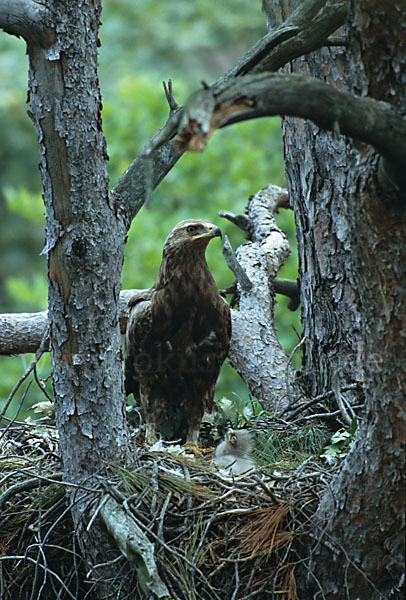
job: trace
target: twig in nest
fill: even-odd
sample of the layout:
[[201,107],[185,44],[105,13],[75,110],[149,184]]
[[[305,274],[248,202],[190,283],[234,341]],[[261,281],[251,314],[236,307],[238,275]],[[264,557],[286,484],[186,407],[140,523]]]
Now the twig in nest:
[[[0,509],[2,509],[4,505],[10,498],[19,493],[23,491],[28,491],[35,488],[39,486],[41,482],[41,478],[35,477],[15,484],[11,486],[2,493],[0,497]],[[58,482],[62,480],[62,473],[58,473],[53,475],[53,479],[58,481]]]
[[[332,390],[327,391],[315,397],[309,401],[295,409],[293,413],[290,415],[289,420],[291,420],[298,414],[313,405],[321,401],[329,398],[335,395]],[[358,388],[363,382],[356,382],[345,387],[341,390],[342,392],[354,390]],[[283,416],[285,413],[290,412],[293,407],[296,403],[298,399],[296,399],[288,405],[282,412],[280,416]],[[332,412],[328,414],[333,414]]]
[[156,516],[157,508],[158,479],[158,462],[154,462],[152,467],[151,482],[150,484],[153,490],[153,494],[151,502],[151,513],[155,519]]
[[110,534],[115,540],[121,552],[127,559],[136,571],[140,587],[148,598],[150,594],[159,598],[169,597],[169,592],[159,576],[155,558],[155,548],[139,525],[135,521],[134,517],[127,515],[124,508],[115,500],[111,496],[100,509],[100,515],[104,522]]
[[42,569],[48,574],[55,578],[62,587],[67,595],[74,600],[76,600],[76,596],[73,595],[58,574],[53,571],[47,566],[40,563],[35,559],[26,555],[11,555],[7,556],[0,556],[0,561],[7,560],[13,560],[18,561],[16,560],[31,562],[38,566]]
[[230,269],[234,274],[241,288],[246,292],[250,291],[252,287],[252,283],[248,277],[245,271],[238,261],[236,257],[229,241],[227,235],[224,235],[223,255]]
[[333,380],[332,390],[339,409],[344,420],[348,425],[352,425],[352,419],[348,413],[344,404],[341,394],[340,387],[339,378],[335,372],[335,376]]
[[34,368],[34,377],[37,384],[40,389],[46,397],[49,402],[53,403],[53,400],[49,395],[46,390],[45,386],[43,382],[39,377],[37,371],[37,366],[35,363]]
[[268,496],[277,504],[283,503],[282,499],[277,497],[272,491],[272,490],[268,488],[265,484],[257,475],[253,474],[251,478],[255,480],[265,493]]
[[[217,600],[222,600],[217,594],[214,589],[210,584],[205,576],[201,570],[190,560],[184,555],[172,548],[156,535],[152,530],[147,528],[148,534],[150,534],[155,540],[157,542],[170,553],[179,558],[186,563],[190,567],[196,570],[196,571],[205,583],[212,593]],[[133,519],[135,523],[139,525],[141,529],[147,527],[133,514]]]
[[88,523],[86,527],[86,532],[90,531],[91,528],[101,509],[110,497],[106,494],[99,503],[91,518]]
[[159,516],[158,537],[164,540],[164,520],[167,509],[173,493],[172,491],[169,491],[167,495]]
[[[26,397],[29,389],[32,383],[32,381],[33,380],[29,381],[21,397],[14,416],[10,419],[8,424],[5,428],[3,432],[0,436],[0,441],[6,433],[14,423],[15,423],[18,416],[22,407]],[[17,391],[15,387],[14,390]],[[22,384],[22,380],[20,380],[21,382]]]

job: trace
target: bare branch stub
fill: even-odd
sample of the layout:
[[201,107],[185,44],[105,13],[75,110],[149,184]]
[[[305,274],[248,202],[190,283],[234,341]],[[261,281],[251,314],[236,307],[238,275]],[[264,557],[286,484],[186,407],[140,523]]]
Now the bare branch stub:
[[245,238],[250,241],[252,234],[252,227],[249,219],[246,215],[240,214],[237,215],[229,211],[223,210],[219,210],[217,214],[222,218],[225,218],[245,232]]
[[172,84],[172,80],[170,78],[167,85],[165,81],[164,80],[163,85],[164,89],[166,98],[171,112],[173,112],[179,109],[180,108],[176,101],[175,100],[173,94]]
[[240,285],[241,289],[248,292],[252,288],[252,284],[250,280],[245,271],[238,261],[235,255],[227,236],[225,236],[223,250],[223,255],[230,269],[234,274],[239,285]]
[[292,280],[280,278],[278,278],[273,281],[273,286],[276,293],[284,295],[290,298],[288,306],[289,310],[294,311],[299,307],[300,303],[299,289],[298,284],[296,280]]
[[184,106],[182,115],[180,120],[178,132],[176,140],[176,147],[178,152],[191,151],[201,151],[206,147],[207,140],[211,133],[211,121],[215,106],[215,100],[213,92],[210,88],[203,88],[191,95]]

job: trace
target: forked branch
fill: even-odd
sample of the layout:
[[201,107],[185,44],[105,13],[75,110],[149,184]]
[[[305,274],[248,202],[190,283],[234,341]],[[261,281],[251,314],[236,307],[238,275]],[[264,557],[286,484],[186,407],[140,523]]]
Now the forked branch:
[[277,227],[273,214],[280,202],[281,197],[286,196],[286,191],[276,186],[268,186],[250,198],[247,211],[247,215],[251,223],[252,241],[239,247],[236,256],[251,285],[243,286],[238,282],[240,296],[239,303],[239,310],[232,310],[232,337],[229,355],[230,362],[247,384],[251,392],[261,403],[264,408],[278,415],[287,405],[292,394],[296,392],[295,372],[289,363],[288,358],[276,337],[273,320],[274,298],[272,283],[290,251],[286,235]]

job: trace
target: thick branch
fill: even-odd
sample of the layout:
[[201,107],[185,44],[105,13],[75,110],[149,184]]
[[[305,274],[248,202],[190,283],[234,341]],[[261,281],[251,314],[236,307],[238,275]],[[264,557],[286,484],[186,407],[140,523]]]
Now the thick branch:
[[13,3],[8,0],[0,0],[0,26],[5,32],[19,37],[23,37],[29,44],[37,44],[43,47],[47,47],[52,43],[53,37],[53,32],[49,25],[50,21],[50,15],[48,10],[42,5],[30,0],[13,0]]
[[[6,313],[0,315],[0,355],[20,354],[34,352],[37,350],[41,342],[43,334],[48,324],[47,310],[36,313]],[[125,333],[127,321],[127,306],[130,299],[138,290],[124,290],[120,292],[119,311],[120,327],[121,333]]]
[[109,533],[113,537],[121,551],[136,571],[138,583],[147,598],[169,598],[169,593],[165,585],[160,578],[155,559],[154,545],[150,542],[145,534],[126,511],[115,500],[109,498],[102,505],[100,511],[100,515],[106,526]]
[[271,31],[256,43],[253,47],[221,81],[240,75],[251,74],[266,71],[276,71],[291,60],[315,50],[326,44],[328,36],[336,31],[339,27],[345,23],[348,7],[348,0],[313,0],[305,2],[301,2],[295,12],[280,26]]
[[[42,337],[48,324],[48,319],[47,310],[35,313],[8,313],[0,314],[0,355],[12,355],[36,352],[42,340]],[[122,290],[120,293],[119,310],[120,330],[123,335],[126,331],[127,319],[127,308],[129,300],[135,293],[141,290]],[[289,296],[293,300],[297,294],[297,285],[295,281],[283,280],[274,280],[275,292]],[[45,349],[48,350],[48,342]]]
[[[276,74],[262,74],[239,77],[229,81],[216,90],[216,105],[212,114],[210,135],[217,129],[236,122],[267,116],[286,115],[311,120],[322,129],[331,131],[336,134],[343,134],[371,145],[384,157],[399,164],[406,163],[406,119],[390,104],[363,97],[355,96],[347,92],[338,90],[333,87],[318,80],[300,75]],[[189,149],[193,144],[192,138],[186,148]]]
[[240,293],[239,310],[232,310],[232,338],[229,356],[231,364],[239,373],[247,384],[250,390],[266,409],[278,414],[288,403],[288,399],[294,385],[294,372],[275,334],[273,320],[273,312],[274,300],[272,288],[269,284],[275,277],[290,252],[286,236],[276,225],[273,214],[281,195],[287,192],[276,186],[268,186],[250,198],[248,209],[248,216],[252,223],[253,241],[241,246],[237,251],[237,258],[250,279],[252,286],[249,290],[238,285]]
[[[145,150],[153,163],[152,188],[156,187],[176,163],[184,150],[201,149],[212,132],[218,128],[242,120],[264,116],[287,115],[302,117],[311,120],[321,128],[344,134],[372,145],[387,159],[396,163],[404,162],[405,127],[404,121],[396,110],[386,104],[340,92],[316,80],[286,75],[270,75],[262,76],[258,72],[277,70],[295,57],[317,49],[327,42],[327,37],[345,22],[347,7],[346,0],[340,2],[313,0],[301,4],[288,20],[262,38],[236,65],[208,90],[199,90],[198,95],[202,105],[201,127],[191,127],[187,116],[190,112],[190,105],[195,111],[196,93],[176,115],[176,122],[180,124],[176,147],[171,140],[174,134],[172,114],[162,129],[158,132],[124,174],[113,191],[117,205],[121,207],[128,227],[147,197],[147,180]],[[217,102],[211,117],[213,102],[207,101],[212,99],[214,91]],[[258,73],[256,77],[236,77],[247,73]],[[155,138],[159,139],[160,146],[155,148],[153,143]],[[211,123],[211,130],[207,133],[207,123]]]

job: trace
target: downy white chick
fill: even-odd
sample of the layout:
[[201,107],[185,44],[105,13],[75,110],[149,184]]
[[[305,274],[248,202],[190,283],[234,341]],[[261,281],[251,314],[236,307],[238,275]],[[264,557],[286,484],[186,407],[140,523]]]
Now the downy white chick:
[[213,463],[218,466],[229,470],[236,475],[240,475],[254,468],[255,464],[250,455],[252,450],[250,434],[245,430],[234,430],[230,428],[227,432],[223,441],[216,447]]

